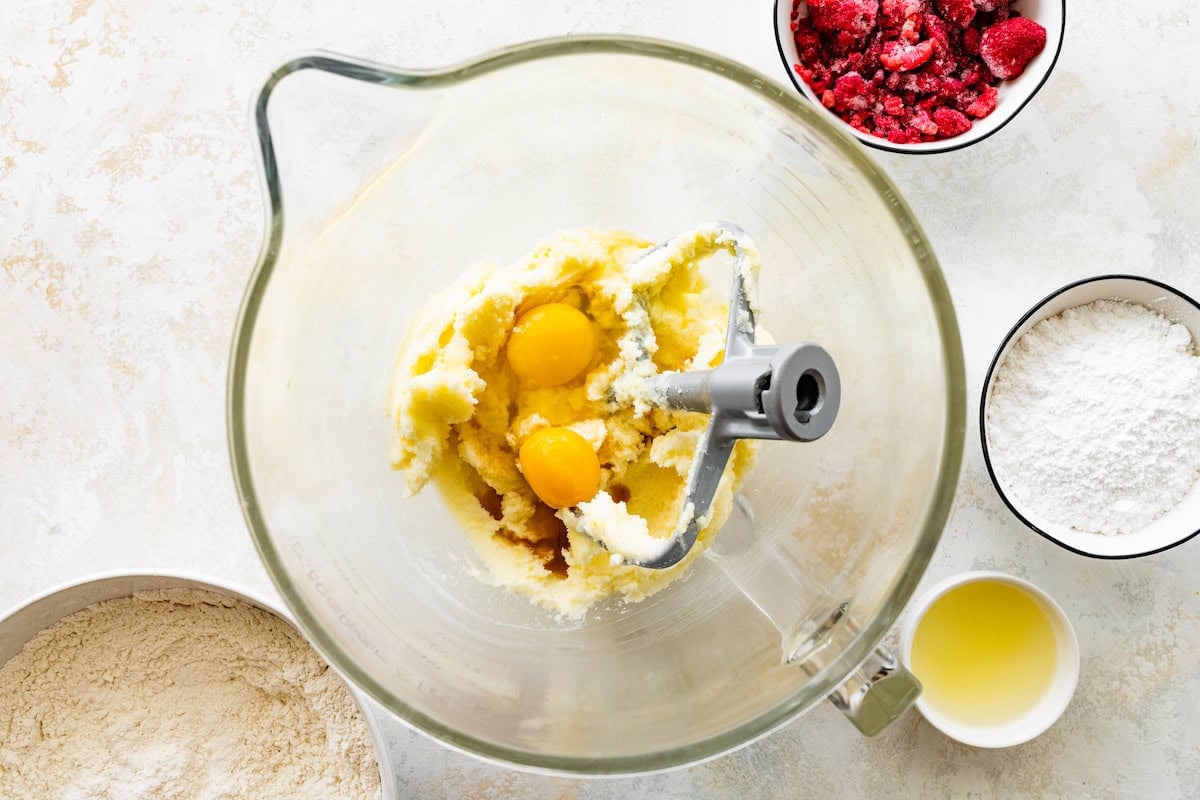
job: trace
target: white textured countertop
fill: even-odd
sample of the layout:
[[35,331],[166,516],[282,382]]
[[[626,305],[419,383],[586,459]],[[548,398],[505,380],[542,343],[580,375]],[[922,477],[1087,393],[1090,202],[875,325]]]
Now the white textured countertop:
[[[299,51],[320,47],[407,67],[433,67],[526,39],[574,33],[625,32],[677,40],[727,54],[782,82],[786,79],[774,48],[770,0],[527,0],[505,3],[482,0],[179,0],[2,0],[0,12],[0,609],[57,583],[103,569],[146,567],[196,570],[271,591],[242,522],[227,462],[224,414],[226,358],[237,306],[258,250],[263,214],[246,111],[250,97],[270,68]],[[593,781],[531,776],[477,763],[397,725],[390,726],[401,797],[666,798],[1200,797],[1200,541],[1139,561],[1101,562],[1075,556],[1030,533],[1005,510],[985,474],[973,417],[956,509],[923,585],[967,568],[995,568],[1028,577],[1053,595],[1075,622],[1083,653],[1080,688],[1061,722],[1033,743],[1003,751],[977,751],[947,740],[912,712],[875,740],[862,739],[833,707],[821,707],[764,741],[707,764],[654,777]],[[876,155],[910,202],[940,257],[960,315],[973,409],[990,355],[1009,326],[1036,299],[1072,279],[1110,271],[1141,272],[1200,296],[1200,73],[1196,68],[1200,10],[1184,0],[1149,3],[1078,2],[1069,8],[1066,44],[1056,72],[1029,108],[999,135],[957,154],[920,158]]]

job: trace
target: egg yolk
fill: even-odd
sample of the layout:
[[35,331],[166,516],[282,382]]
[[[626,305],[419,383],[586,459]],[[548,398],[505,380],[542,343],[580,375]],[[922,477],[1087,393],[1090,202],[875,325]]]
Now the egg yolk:
[[510,367],[522,379],[543,387],[552,387],[564,384],[581,375],[592,361],[596,348],[596,337],[591,321],[576,308],[562,303],[546,303],[521,314],[515,324],[507,346],[507,356]]
[[518,458],[522,473],[532,489],[543,502],[554,508],[572,507],[595,497],[600,487],[600,468],[599,461],[589,442],[571,429],[550,427],[540,430],[530,436],[521,445]]

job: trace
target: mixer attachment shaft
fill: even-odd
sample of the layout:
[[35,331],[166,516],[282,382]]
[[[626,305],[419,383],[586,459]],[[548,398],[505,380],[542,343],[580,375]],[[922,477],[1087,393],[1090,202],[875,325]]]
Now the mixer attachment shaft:
[[[744,271],[735,269],[723,363],[710,370],[662,373],[647,381],[648,395],[664,407],[708,413],[712,416],[699,442],[688,478],[685,503],[670,546],[658,557],[639,564],[645,568],[662,569],[678,563],[693,547],[701,529],[707,524],[709,509],[736,440],[748,438],[811,442],[823,436],[832,426],[840,404],[840,381],[833,359],[822,347],[811,343],[757,345],[755,337],[755,313],[747,295]],[[743,257],[740,241],[745,234],[734,225],[721,225],[733,236],[739,267]]]

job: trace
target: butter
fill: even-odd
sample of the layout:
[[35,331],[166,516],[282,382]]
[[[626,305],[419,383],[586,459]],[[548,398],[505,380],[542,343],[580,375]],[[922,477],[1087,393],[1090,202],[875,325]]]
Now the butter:
[[[753,462],[754,443],[738,442],[696,546],[676,567],[654,571],[629,564],[667,546],[683,511],[686,478],[707,414],[666,409],[646,391],[646,380],[666,370],[707,369],[721,358],[728,310],[725,293],[714,290],[700,274],[699,262],[714,252],[732,248],[720,228],[705,225],[661,248],[625,232],[586,230],[559,232],[507,267],[481,264],[433,298],[412,325],[398,358],[390,397],[392,464],[404,474],[405,490],[413,494],[434,483],[486,566],[489,580],[558,613],[578,617],[594,603],[614,595],[634,602],[662,589],[684,572],[729,515],[733,495]],[[516,378],[506,360],[505,345],[517,316],[549,301],[567,304],[582,311],[596,326],[596,354],[582,377],[560,386],[538,387]],[[595,498],[556,514],[537,499],[519,471],[516,454],[525,438],[545,426],[569,427],[592,444],[601,465],[601,490]]]

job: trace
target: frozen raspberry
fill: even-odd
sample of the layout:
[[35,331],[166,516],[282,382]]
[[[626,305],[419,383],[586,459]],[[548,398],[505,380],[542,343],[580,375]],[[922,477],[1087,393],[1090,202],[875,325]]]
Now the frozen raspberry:
[[972,27],[963,31],[961,42],[963,50],[967,53],[973,55],[978,55],[980,44],[980,32],[976,29]]
[[965,85],[960,81],[952,77],[945,77],[940,80],[937,91],[937,96],[944,101],[952,101],[961,97],[966,90]]
[[970,130],[973,120],[993,113],[998,101],[997,83],[1011,72],[1018,75],[1035,53],[1044,48],[1044,36],[1029,49],[1029,31],[1012,25],[1021,16],[1011,8],[1010,0],[793,0],[792,30],[800,58],[794,69],[824,105],[855,130],[899,143],[929,142],[956,136]]
[[941,81],[937,77],[924,72],[903,75],[898,86],[905,91],[923,94],[936,93],[941,85]]
[[925,135],[930,136],[936,136],[939,132],[939,126],[932,120],[927,112],[923,111],[919,111],[911,117],[910,126]]
[[988,81],[990,74],[984,66],[978,63],[973,63],[962,70],[959,77],[965,86],[973,88],[978,88],[982,86],[990,85]]
[[967,28],[976,15],[976,7],[973,0],[936,0],[936,7],[942,18],[961,28]]
[[1031,20],[1017,17],[990,26],[982,32],[980,53],[984,62],[994,75],[1005,80],[1014,78],[1021,74],[1027,65],[1045,46],[1047,38],[1046,29],[1041,25]]
[[850,72],[839,78],[835,84],[834,89],[836,104],[839,109],[850,109],[859,110],[866,109],[869,103],[866,93],[867,85],[864,79],[857,72]]
[[935,43],[938,49],[937,56],[953,56],[953,51],[950,41],[949,30],[944,20],[935,14],[925,14],[924,19],[924,29],[929,39]]
[[920,17],[914,17],[905,21],[900,31],[900,37],[904,42],[915,43],[920,39],[922,31],[921,26],[922,22]]
[[935,49],[934,54],[925,70],[932,74],[940,76],[947,76],[955,74],[958,69],[958,61],[955,56],[944,51],[935,41]]
[[879,9],[879,0],[808,0],[808,7],[814,27],[822,31],[847,35],[853,39],[861,39],[866,37],[874,27]]
[[946,108],[939,108],[933,112],[932,117],[933,121],[937,126],[939,134],[947,138],[959,135],[969,130],[972,125],[971,120],[959,111]]
[[898,41],[887,42],[884,46],[879,60],[885,68],[897,71],[910,71],[915,69],[928,61],[932,55],[934,46],[932,41],[926,40],[914,45]]
[[863,61],[864,69],[869,69],[880,65],[879,57],[882,52],[884,41],[882,33],[877,32],[870,41],[864,53],[864,57]]
[[891,131],[896,130],[900,128],[900,123],[894,118],[885,114],[875,114],[872,119],[876,134],[886,134]]
[[810,24],[809,20],[805,19],[800,21],[794,33],[794,37],[797,47],[797,52],[802,62],[811,64],[820,57],[821,44],[820,35]]
[[829,63],[828,67],[830,72],[833,76],[839,76],[846,73],[852,69],[851,62],[849,57],[840,57],[835,59]]
[[920,16],[925,10],[925,4],[923,0],[882,0],[880,26],[898,29],[902,28],[905,22]]
[[977,119],[982,119],[991,113],[995,108],[997,103],[998,93],[996,88],[989,86],[963,110],[966,114]]

